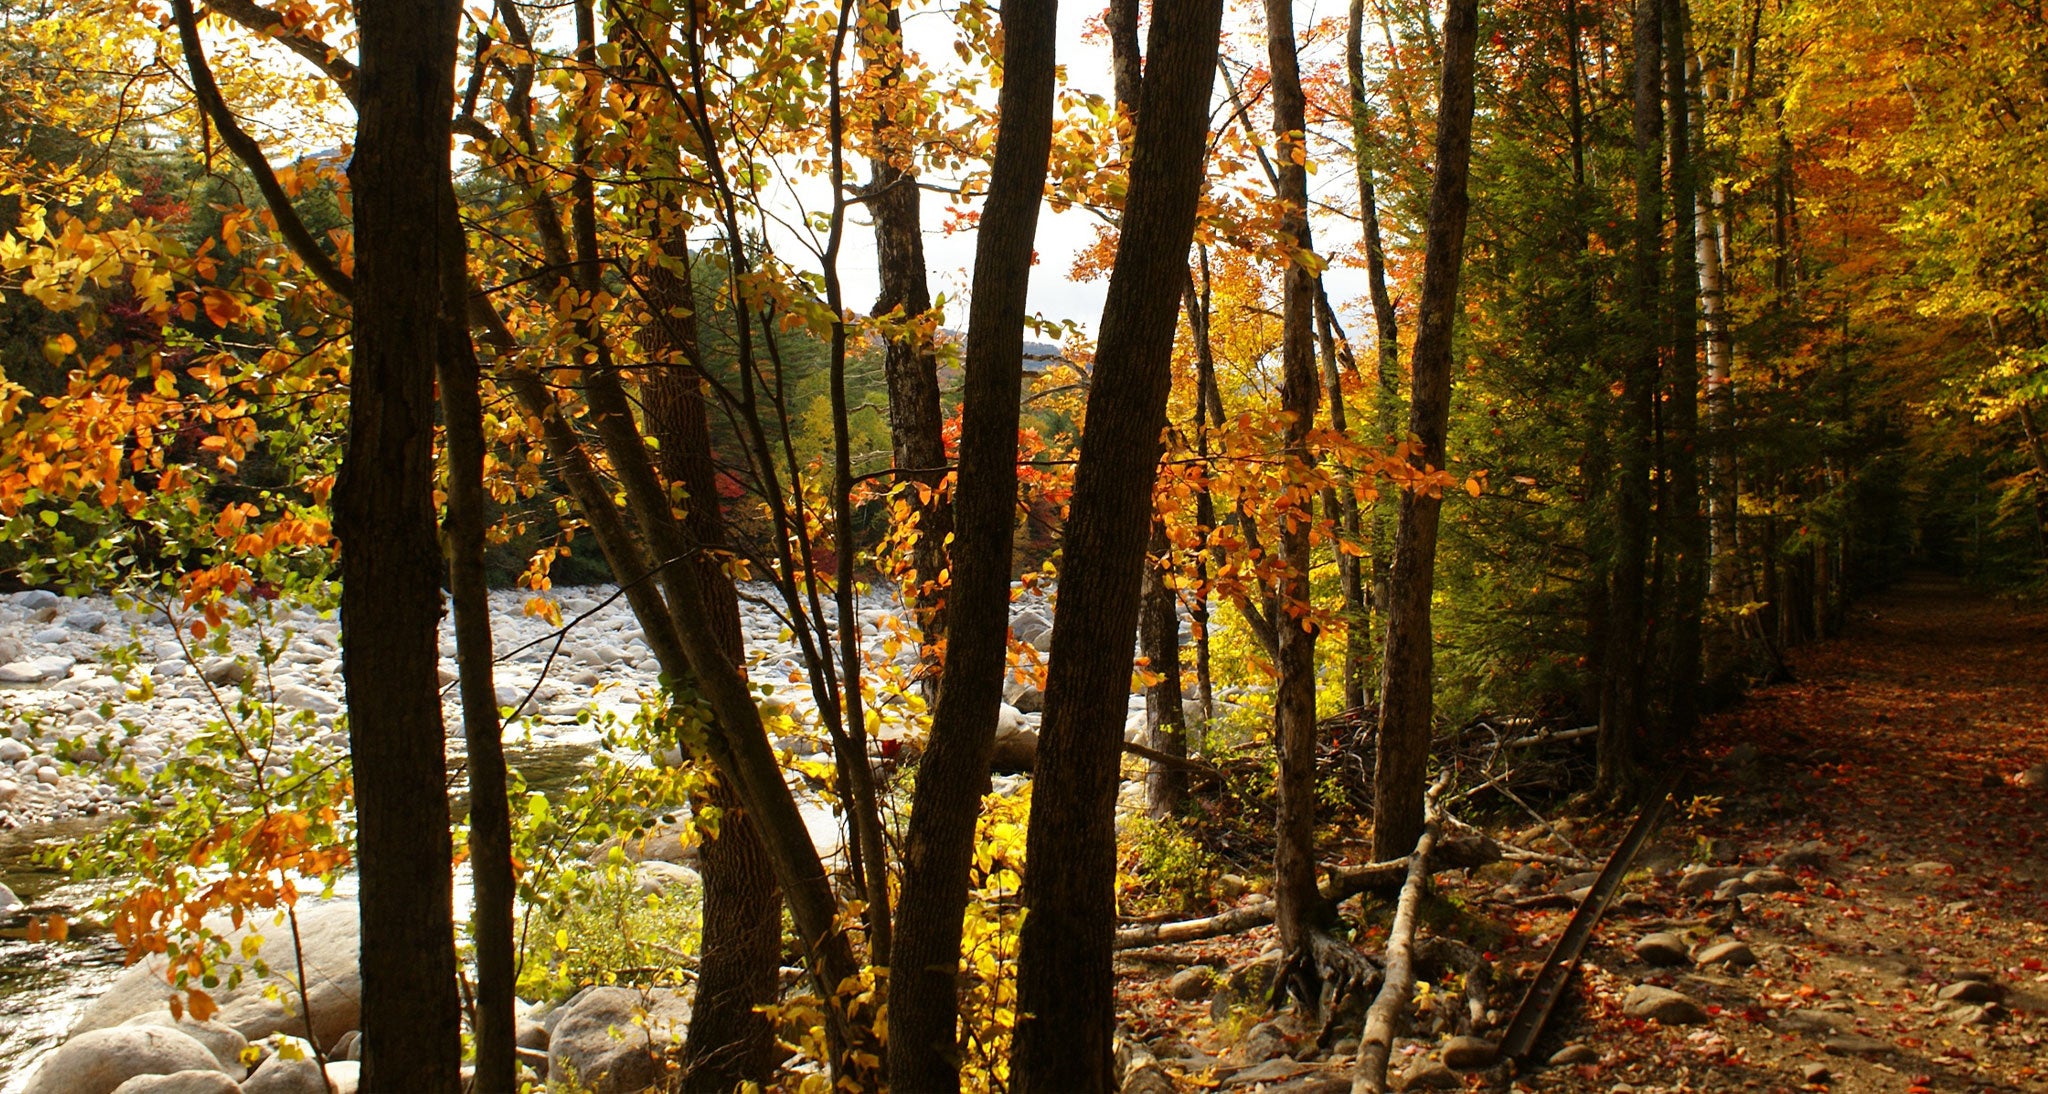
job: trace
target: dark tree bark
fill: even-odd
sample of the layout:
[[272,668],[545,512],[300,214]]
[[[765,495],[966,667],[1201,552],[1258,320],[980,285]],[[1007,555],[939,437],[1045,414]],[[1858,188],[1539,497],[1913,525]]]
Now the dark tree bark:
[[495,687],[485,556],[484,434],[480,367],[468,331],[466,249],[451,187],[446,193],[438,368],[446,439],[447,485],[444,530],[449,560],[449,589],[455,625],[470,799],[470,854],[473,894],[470,922],[475,946],[476,980],[473,1023],[476,1068],[470,1089],[483,1094],[517,1090],[515,889],[506,767]]
[[448,1092],[460,1090],[460,1020],[452,909],[451,845],[438,674],[438,623],[443,567],[434,504],[434,377],[441,355],[442,284],[452,241],[438,226],[452,200],[448,151],[459,6],[447,0],[420,4],[367,0],[359,4],[358,130],[350,174],[355,223],[355,316],[348,447],[335,501],[342,579],[343,668],[357,796],[365,1089]]
[[1698,334],[1700,271],[1690,252],[1697,236],[1695,173],[1690,118],[1688,15],[1686,0],[1663,0],[1663,28],[1672,206],[1675,222],[1670,294],[1672,350],[1668,392],[1669,530],[1671,534],[1675,601],[1672,617],[1670,667],[1670,736],[1683,741],[1697,729],[1702,653],[1702,614],[1708,583],[1708,525],[1703,515],[1698,453],[1699,389]]
[[1028,844],[1019,973],[1019,1018],[1013,1055],[1012,1088],[1022,1094],[1112,1089],[1115,798],[1153,484],[1161,451],[1175,323],[1196,216],[1221,20],[1221,0],[1163,0],[1155,5],[1117,254],[1104,308],[1064,546]]
[[[1282,568],[1272,620],[1277,645],[1274,737],[1278,754],[1275,891],[1282,947],[1291,952],[1307,944],[1318,904],[1313,839],[1316,763],[1314,666],[1316,633],[1307,613],[1310,606],[1310,495],[1303,489],[1280,512],[1278,536]],[[1292,0],[1266,0],[1264,8],[1276,146],[1276,197],[1283,208],[1280,244],[1288,249],[1282,284],[1281,402],[1288,419],[1283,442],[1288,463],[1305,467],[1314,460],[1306,439],[1314,423],[1319,394],[1314,333],[1316,277],[1308,261],[1311,252],[1306,165],[1305,104],[1296,52]]]
[[[1375,180],[1377,140],[1366,95],[1363,46],[1364,0],[1352,0],[1347,28],[1346,55],[1352,131],[1370,295],[1375,323],[1377,360],[1375,428],[1389,443],[1400,440],[1400,375],[1398,319],[1388,286]],[[1398,501],[1389,491],[1373,506],[1370,560],[1372,574],[1371,593],[1375,631],[1382,629],[1389,602],[1394,530]]]
[[[776,1003],[781,949],[780,896],[759,830],[727,780],[720,778],[694,804],[699,811],[714,810],[720,815],[716,833],[703,845],[703,932],[695,996],[684,1051],[684,1090],[708,1092],[730,1091],[744,1082],[766,1083],[773,1069],[774,1031],[760,1008]],[[684,264],[683,272],[652,263],[642,273],[657,318],[640,337],[651,362],[643,393],[647,431],[659,440],[660,471],[667,482],[683,486],[684,527],[694,549],[685,564],[701,590],[716,640],[736,669],[745,662],[737,589],[720,562],[728,541],[715,483],[715,465],[698,356],[696,305],[689,276],[687,246],[682,240],[664,240],[666,255]]]
[[[946,538],[952,531],[952,502],[944,493],[946,456],[936,358],[929,341],[922,338],[891,339],[884,350],[884,374],[888,392],[893,461],[900,477],[920,487],[910,499],[919,528],[912,552],[913,579],[904,590],[928,650],[945,635],[945,591],[936,584],[947,563]],[[913,147],[885,108],[874,126],[874,146],[884,154],[873,158],[869,207],[873,216],[881,292],[872,312],[880,317],[901,308],[905,320],[918,318],[932,309],[921,227],[921,194],[912,165]],[[903,79],[900,13],[892,3],[878,38],[881,95],[892,96]],[[937,659],[929,658],[928,679],[936,679]]]
[[[1394,858],[1406,853],[1420,836],[1433,710],[1431,603],[1441,495],[1432,490],[1404,490],[1401,494],[1382,690],[1382,716],[1376,756],[1374,858]],[[1472,132],[1477,0],[1451,0],[1446,14],[1435,170],[1426,229],[1425,265],[1412,372],[1409,431],[1419,443],[1410,460],[1418,468],[1444,466],[1451,380],[1452,345],[1469,202],[1467,190]]]
[[890,976],[889,1072],[895,1090],[948,1091],[958,1089],[958,974],[961,927],[981,797],[986,791],[1006,667],[1010,578],[1017,489],[1016,463],[1025,307],[1038,215],[1051,145],[1057,8],[1055,0],[1006,0],[1002,12],[1005,75],[998,102],[999,129],[977,247],[964,366],[963,409],[945,659],[938,703],[919,772],[902,855],[903,879]]
[[1631,795],[1640,779],[1643,725],[1643,636],[1646,618],[1645,589],[1651,498],[1650,461],[1655,375],[1658,363],[1662,205],[1661,0],[1636,0],[1634,15],[1634,90],[1635,212],[1630,300],[1636,323],[1634,345],[1623,366],[1620,420],[1615,439],[1619,475],[1614,487],[1614,541],[1609,604],[1610,618],[1598,734],[1598,786],[1604,795],[1620,799]]
[[[1186,759],[1187,745],[1179,638],[1178,596],[1168,577],[1173,573],[1172,544],[1166,535],[1164,522],[1153,518],[1140,610],[1140,645],[1156,681],[1146,689],[1148,748],[1174,759]],[[1154,761],[1149,767],[1146,779],[1148,815],[1158,820],[1176,815],[1187,795],[1187,769],[1170,763]]]

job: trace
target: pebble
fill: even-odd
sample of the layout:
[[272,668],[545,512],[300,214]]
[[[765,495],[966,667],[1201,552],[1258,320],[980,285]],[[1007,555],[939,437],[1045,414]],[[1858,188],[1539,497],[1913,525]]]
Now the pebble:
[[1497,1055],[1497,1049],[1494,1043],[1484,1038],[1472,1036],[1459,1036],[1448,1039],[1441,1052],[1441,1059],[1445,1066],[1458,1071],[1478,1071],[1491,1066]]
[[28,747],[19,741],[9,738],[0,739],[0,762],[13,764],[28,758],[31,753]]
[[1826,1064],[1815,1062],[1804,1064],[1799,1070],[1803,1081],[1809,1084],[1822,1084],[1830,1082],[1833,1074]]
[[1686,1025],[1707,1022],[1709,1015],[1696,1000],[1678,991],[1651,985],[1638,985],[1630,990],[1624,1000],[1623,1009],[1625,1015],[1632,1018],[1655,1020],[1667,1025]]
[[1755,954],[1745,942],[1730,940],[1710,945],[1699,952],[1696,958],[1697,963],[1702,966],[1723,964],[1734,967],[1754,966],[1758,962]]
[[1549,1057],[1548,1063],[1552,1066],[1572,1066],[1596,1063],[1600,1058],[1599,1053],[1590,1046],[1580,1043],[1573,1043],[1565,1046]]
[[1935,860],[1916,862],[1908,867],[1908,873],[1916,877],[1930,878],[1951,875],[1955,872],[1953,866],[1946,862]]
[[1680,966],[1691,962],[1684,942],[1677,935],[1667,932],[1655,932],[1642,937],[1634,944],[1634,951],[1638,958],[1654,966]]
[[1167,987],[1168,993],[1172,998],[1182,1001],[1194,1001],[1207,998],[1214,984],[1216,972],[1210,966],[1196,965],[1179,971],[1168,980]]
[[1972,1003],[1997,1002],[2004,994],[2003,989],[1993,982],[1976,979],[1963,979],[1947,985],[1939,990],[1938,997],[1942,1000],[1951,1002]]

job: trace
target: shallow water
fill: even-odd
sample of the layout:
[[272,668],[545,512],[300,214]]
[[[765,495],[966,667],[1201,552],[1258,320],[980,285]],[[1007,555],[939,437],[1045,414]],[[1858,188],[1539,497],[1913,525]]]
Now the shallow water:
[[[0,920],[0,1094],[17,1094],[44,1053],[58,1045],[84,1009],[118,978],[125,965],[122,949],[109,935],[70,939],[64,942],[29,942],[21,937],[25,916]],[[38,843],[87,837],[103,820],[68,820],[0,832],[0,882],[12,888],[25,904],[39,913],[59,912],[73,917],[120,884],[116,881],[73,882],[67,875],[40,867],[32,860]],[[549,792],[573,785],[589,763],[594,750],[585,744],[507,744],[507,760],[535,791]],[[467,877],[457,877],[457,914],[467,915]],[[337,888],[343,896],[353,887],[345,883]]]

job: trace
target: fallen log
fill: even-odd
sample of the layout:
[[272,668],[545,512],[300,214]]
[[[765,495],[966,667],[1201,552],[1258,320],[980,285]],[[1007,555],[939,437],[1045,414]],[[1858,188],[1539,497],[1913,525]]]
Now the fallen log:
[[1451,773],[1447,770],[1430,790],[1426,798],[1424,830],[1408,860],[1410,864],[1390,928],[1384,963],[1384,977],[1380,991],[1368,1011],[1360,1040],[1351,1089],[1353,1094],[1383,1094],[1387,1089],[1387,1074],[1396,1022],[1412,996],[1415,976],[1414,941],[1418,909],[1430,870],[1430,859],[1442,822],[1437,800],[1450,781]]
[[[1121,928],[1116,932],[1115,949],[1126,949],[1199,940],[1242,932],[1272,922],[1275,912],[1275,902],[1263,900],[1208,917],[1177,922],[1137,924]],[[1412,855],[1391,861],[1336,867],[1319,884],[1320,895],[1336,904],[1369,889],[1393,886],[1409,874]],[[1479,867],[1501,859],[1499,844],[1481,834],[1445,841],[1427,867],[1431,871]]]
[[1598,726],[1586,726],[1562,731],[1546,731],[1506,741],[1502,747],[1512,748],[1519,747],[1530,747],[1579,739],[1594,735],[1598,730]]

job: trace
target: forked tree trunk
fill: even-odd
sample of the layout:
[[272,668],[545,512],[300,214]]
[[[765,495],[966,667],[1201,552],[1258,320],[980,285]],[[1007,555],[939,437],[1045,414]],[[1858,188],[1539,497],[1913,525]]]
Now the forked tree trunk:
[[1011,0],[1003,6],[1004,69],[995,152],[977,247],[967,342],[946,651],[938,702],[918,777],[902,854],[903,878],[890,972],[889,1075],[895,1090],[928,1092],[958,1089],[958,974],[962,923],[980,801],[986,789],[1005,677],[1013,535],[1018,486],[1016,464],[1025,308],[1041,196],[1051,145],[1057,11],[1055,0]]
[[[1282,563],[1272,621],[1277,644],[1274,736],[1278,754],[1275,890],[1282,947],[1291,952],[1307,944],[1317,903],[1313,834],[1316,792],[1315,628],[1310,621],[1310,532],[1313,498],[1305,487],[1291,490],[1280,500],[1277,535]],[[1296,51],[1291,0],[1265,0],[1264,9],[1276,147],[1276,197],[1283,209],[1280,245],[1287,247],[1282,284],[1281,402],[1288,419],[1282,444],[1290,473],[1305,474],[1313,459],[1307,439],[1314,422],[1319,393],[1314,336],[1316,281],[1310,262],[1304,99]]]
[[[1433,661],[1431,607],[1441,496],[1437,490],[1402,490],[1395,550],[1375,777],[1374,858],[1389,859],[1406,853],[1420,836],[1433,711]],[[1472,136],[1477,0],[1451,0],[1446,15],[1435,168],[1426,229],[1425,264],[1412,371],[1409,431],[1418,444],[1410,459],[1417,468],[1444,467],[1451,382],[1452,345],[1469,202],[1467,190]]]
[[1112,1089],[1115,801],[1151,500],[1165,419],[1176,319],[1196,217],[1221,22],[1221,0],[1160,0],[1154,6],[1120,237],[1103,313],[1064,547],[1028,841],[1012,1081],[1017,1094],[1096,1092]]
[[1620,425],[1615,437],[1619,473],[1614,488],[1614,555],[1611,567],[1610,622],[1599,720],[1597,786],[1604,796],[1623,799],[1636,791],[1642,763],[1645,604],[1651,494],[1650,465],[1655,374],[1658,364],[1662,203],[1661,0],[1636,0],[1633,18],[1635,200],[1630,301],[1635,320],[1633,345],[1623,366]]
[[438,671],[438,625],[443,567],[434,506],[434,378],[440,358],[441,285],[452,241],[438,226],[452,197],[448,155],[459,5],[365,0],[357,6],[360,57],[357,142],[349,170],[354,206],[355,250],[354,346],[347,453],[335,495],[336,528],[341,542],[343,668],[357,799],[361,927],[365,1089],[453,1093],[460,1089],[460,1020],[452,908],[451,846]]

